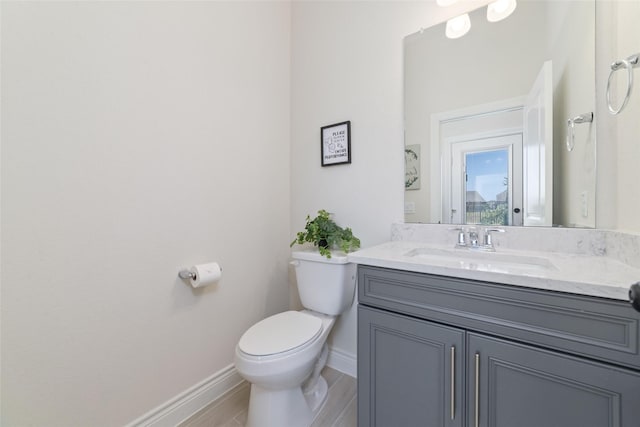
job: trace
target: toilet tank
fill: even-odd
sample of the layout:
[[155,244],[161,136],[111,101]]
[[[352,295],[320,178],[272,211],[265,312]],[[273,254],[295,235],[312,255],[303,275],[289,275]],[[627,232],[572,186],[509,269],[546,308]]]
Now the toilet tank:
[[316,250],[298,251],[292,253],[293,262],[300,299],[305,308],[318,312],[330,315],[339,315],[352,305],[355,291],[356,275],[356,264],[348,263],[346,254],[333,254],[330,259],[323,256]]

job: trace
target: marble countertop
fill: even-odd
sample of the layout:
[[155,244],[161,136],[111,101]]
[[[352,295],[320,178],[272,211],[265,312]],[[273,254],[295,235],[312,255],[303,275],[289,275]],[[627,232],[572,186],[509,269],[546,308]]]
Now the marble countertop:
[[348,255],[349,261],[353,263],[387,268],[506,284],[628,301],[628,293],[630,285],[640,280],[640,269],[606,256],[600,256],[499,249],[494,253],[478,252],[477,256],[470,249],[456,249],[453,245],[442,246],[412,241],[393,241],[383,244],[359,250]]

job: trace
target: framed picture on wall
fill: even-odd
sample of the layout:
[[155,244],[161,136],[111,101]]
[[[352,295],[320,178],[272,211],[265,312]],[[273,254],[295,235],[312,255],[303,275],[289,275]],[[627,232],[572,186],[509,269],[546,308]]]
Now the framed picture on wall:
[[350,135],[351,134],[350,121],[343,122],[321,127],[321,166],[329,166],[341,164],[351,164],[351,158]]

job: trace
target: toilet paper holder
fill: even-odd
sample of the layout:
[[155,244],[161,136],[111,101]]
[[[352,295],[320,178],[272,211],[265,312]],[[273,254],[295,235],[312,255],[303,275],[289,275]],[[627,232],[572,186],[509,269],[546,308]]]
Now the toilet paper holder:
[[203,264],[195,265],[189,268],[183,268],[178,272],[178,276],[194,288],[199,288],[215,284],[217,284],[221,278],[222,273],[222,269],[216,261]]
[[[196,280],[197,276],[196,272],[191,271],[187,269],[183,269],[179,271],[178,275],[181,279],[188,280]],[[222,267],[220,267],[220,272],[222,272]]]
[[178,274],[181,279],[194,280],[198,277],[197,276],[196,273],[193,272],[186,269],[182,269],[184,270],[180,270]]

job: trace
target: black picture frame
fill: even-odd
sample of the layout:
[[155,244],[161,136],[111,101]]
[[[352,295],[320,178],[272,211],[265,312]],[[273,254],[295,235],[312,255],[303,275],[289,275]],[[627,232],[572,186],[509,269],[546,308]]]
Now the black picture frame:
[[351,121],[346,121],[321,127],[321,167],[351,163]]

